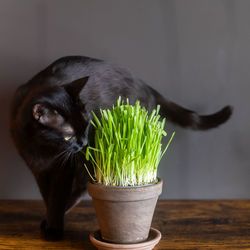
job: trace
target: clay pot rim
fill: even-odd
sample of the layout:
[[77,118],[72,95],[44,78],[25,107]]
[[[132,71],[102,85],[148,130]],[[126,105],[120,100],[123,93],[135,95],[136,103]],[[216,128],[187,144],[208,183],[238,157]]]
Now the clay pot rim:
[[[126,244],[112,243],[106,242],[96,238],[96,234],[99,233],[100,230],[95,231],[90,234],[90,241],[99,249],[98,247],[104,247],[108,249],[118,249],[118,247],[122,247],[119,249],[135,249],[136,246],[136,249],[153,249],[151,248],[146,248],[152,246],[154,247],[160,241],[161,237],[161,233],[160,231],[156,229],[151,227],[150,229],[149,238],[148,240],[142,242],[130,244]],[[150,236],[152,237],[154,238],[150,239]]]
[[129,186],[114,186],[108,185],[97,183],[91,180],[92,181],[89,181],[90,184],[99,186],[99,187],[119,189],[128,189],[141,188],[155,185],[160,183],[161,181],[162,183],[162,179],[159,177],[158,176],[154,182],[143,185]]
[[100,184],[94,184],[90,182],[88,182],[88,192],[90,196],[94,199],[99,200],[120,201],[132,201],[145,200],[155,198],[155,197],[160,195],[162,191],[163,180],[159,178],[158,177],[158,182],[154,184],[133,187],[133,186],[126,187],[122,187],[108,186]]

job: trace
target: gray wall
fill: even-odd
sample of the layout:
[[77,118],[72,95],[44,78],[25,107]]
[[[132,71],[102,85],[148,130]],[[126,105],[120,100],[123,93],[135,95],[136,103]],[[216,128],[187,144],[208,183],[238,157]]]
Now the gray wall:
[[131,68],[135,73],[170,99],[190,109],[206,114],[216,111],[226,104],[234,105],[234,113],[232,119],[226,124],[217,129],[206,132],[192,132],[169,124],[170,131],[175,130],[176,136],[169,150],[160,165],[160,175],[164,178],[165,184],[162,198],[177,199],[230,198],[250,198],[250,118],[249,114],[250,70],[250,1],[230,0],[149,1],[144,0],[130,1],[109,0],[103,1],[90,0],[86,1],[80,0],[65,1],[59,0],[0,0],[0,68],[1,132],[0,195],[0,199],[41,199],[32,175],[11,144],[8,131],[8,109],[11,97],[17,86],[25,82],[37,72],[59,57],[72,54],[85,55],[109,60]]

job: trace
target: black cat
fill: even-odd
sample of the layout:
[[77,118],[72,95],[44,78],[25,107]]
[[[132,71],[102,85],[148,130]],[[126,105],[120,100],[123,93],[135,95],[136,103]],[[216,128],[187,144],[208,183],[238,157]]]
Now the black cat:
[[80,150],[93,140],[93,131],[90,123],[92,110],[98,114],[100,108],[111,108],[120,95],[123,99],[129,98],[132,105],[137,99],[149,110],[155,108],[157,104],[161,104],[161,114],[180,126],[198,130],[204,130],[216,127],[228,120],[232,112],[229,106],[214,114],[206,116],[200,116],[194,112],[183,108],[167,100],[156,91],[134,76],[127,70],[101,60],[78,56],[69,56],[57,60],[35,76],[28,82],[17,89],[12,103],[10,120],[12,137],[18,151],[29,167],[34,175],[47,208],[46,220],[41,223],[42,232],[47,240],[57,240],[63,236],[64,214],[79,202],[85,190],[88,176],[83,165],[85,161],[84,157]]

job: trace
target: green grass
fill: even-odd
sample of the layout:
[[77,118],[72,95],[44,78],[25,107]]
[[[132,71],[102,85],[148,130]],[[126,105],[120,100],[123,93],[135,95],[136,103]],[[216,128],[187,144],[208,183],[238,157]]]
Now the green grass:
[[167,135],[164,129],[165,125],[165,117],[162,121],[159,114],[160,106],[149,114],[144,107],[142,108],[138,100],[133,107],[127,99],[127,104],[122,103],[120,97],[118,98],[117,105],[110,110],[100,110],[101,116],[100,121],[94,112],[92,112],[93,116],[92,124],[95,128],[95,143],[94,147],[88,146],[85,153],[86,159],[91,161],[94,169],[94,176],[90,177],[96,182],[102,184],[116,186],[132,186],[149,184],[156,181],[157,177],[157,171],[160,160],[166,151],[174,135],[174,132],[165,147],[162,151],[162,137]]

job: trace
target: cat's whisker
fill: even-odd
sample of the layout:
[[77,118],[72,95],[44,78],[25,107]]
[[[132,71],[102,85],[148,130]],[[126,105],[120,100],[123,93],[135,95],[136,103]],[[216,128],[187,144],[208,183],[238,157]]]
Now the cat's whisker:
[[75,156],[76,155],[72,154],[70,159],[71,161],[71,165],[72,167],[75,163],[76,165],[75,157]]
[[61,167],[63,167],[66,163],[68,159],[68,152],[65,152],[65,153],[62,158]]
[[53,160],[59,159],[61,157],[68,152],[66,151],[68,150],[63,150],[63,151],[54,156]]
[[66,164],[71,157],[72,155],[72,153],[68,151],[67,150],[64,156],[64,158],[61,164],[62,168],[65,164],[66,166]]
[[65,150],[61,152],[56,155],[53,159],[53,161],[57,161],[58,162],[60,166],[64,166],[69,158],[71,154],[72,153],[67,150]]

